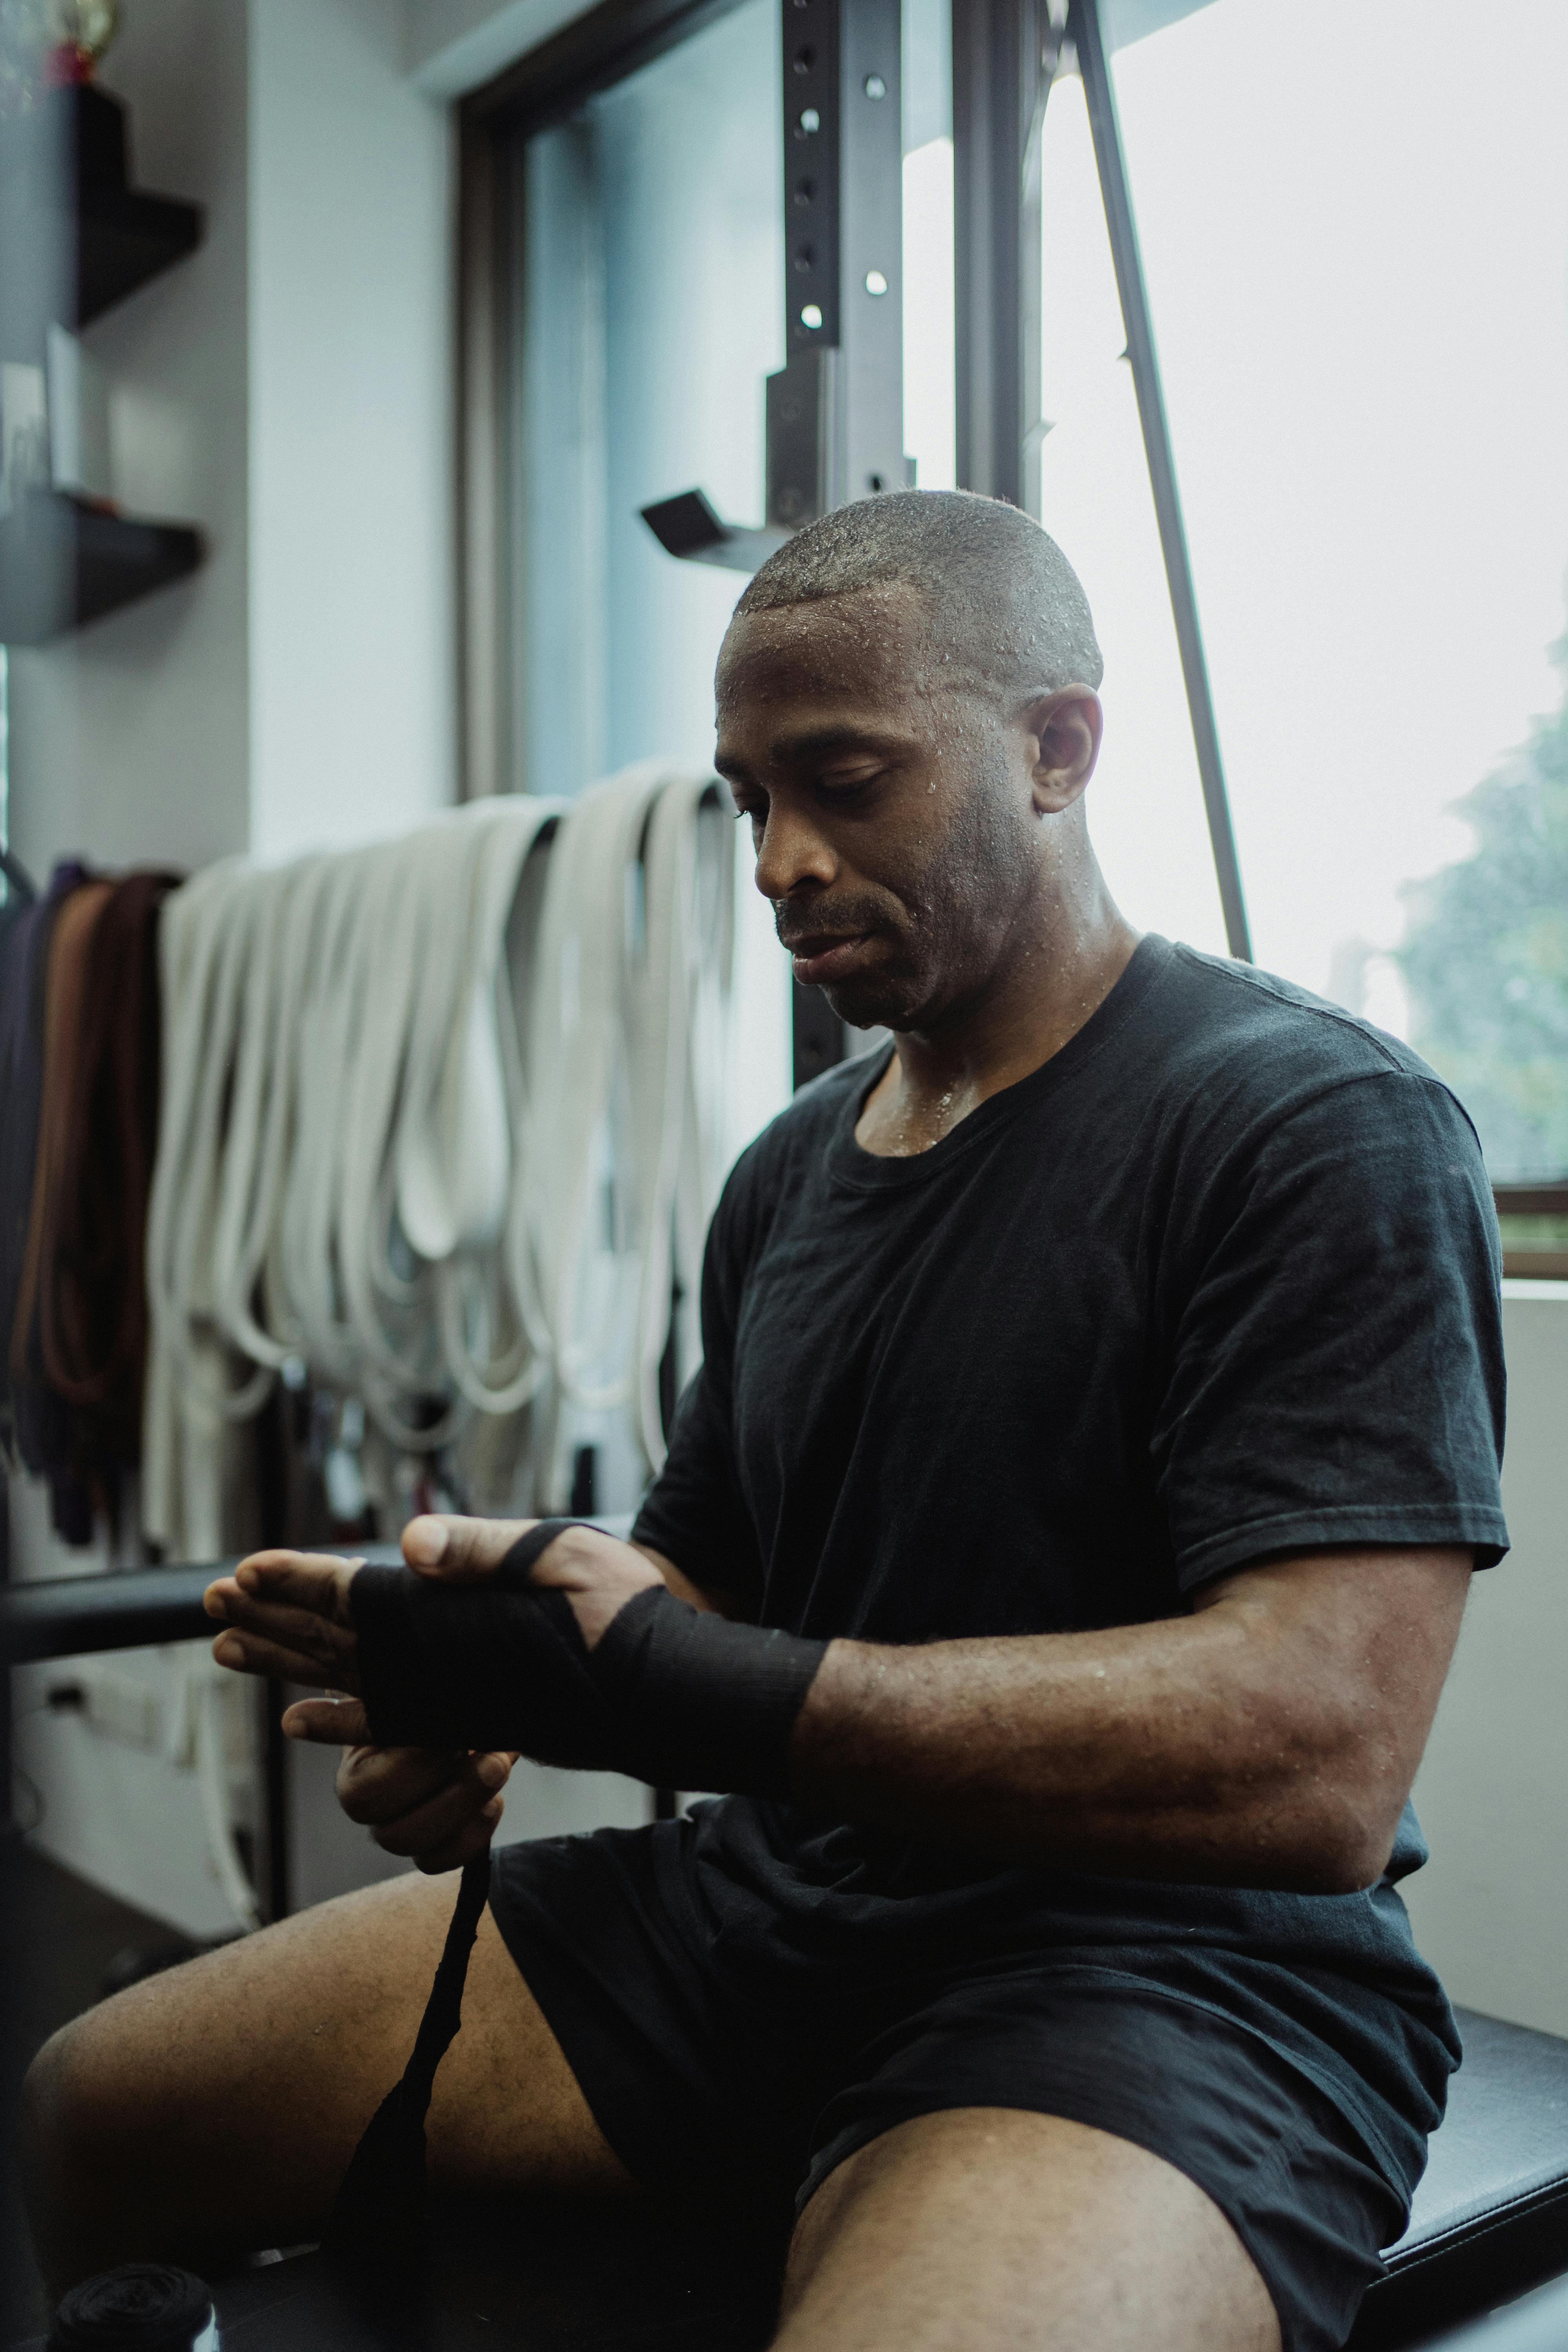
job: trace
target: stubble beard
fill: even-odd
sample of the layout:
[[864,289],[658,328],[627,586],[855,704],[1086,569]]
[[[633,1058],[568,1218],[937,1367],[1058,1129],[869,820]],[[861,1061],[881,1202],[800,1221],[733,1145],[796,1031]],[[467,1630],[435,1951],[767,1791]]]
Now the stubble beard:
[[[897,950],[886,971],[876,971],[822,991],[837,1017],[855,1028],[916,1032],[940,1024],[946,1009],[983,990],[994,961],[1003,908],[1011,908],[1036,855],[1032,829],[1007,786],[1000,747],[989,755],[925,870],[915,882],[892,884],[889,893],[901,910]],[[851,929],[863,913],[867,929],[889,937],[884,909],[864,901],[847,904],[835,921]]]

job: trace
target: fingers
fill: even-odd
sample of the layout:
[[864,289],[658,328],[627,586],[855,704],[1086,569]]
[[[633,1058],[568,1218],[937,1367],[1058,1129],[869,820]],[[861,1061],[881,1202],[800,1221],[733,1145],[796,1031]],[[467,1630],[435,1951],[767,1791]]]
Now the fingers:
[[448,1844],[418,1853],[412,1857],[417,1869],[423,1874],[438,1874],[465,1865],[487,1849],[502,1812],[502,1800],[496,1798],[480,1816]]
[[341,1760],[337,1776],[337,1798],[351,1819],[369,1828],[389,1823],[413,1814],[434,1799],[454,1790],[466,1790],[469,1798],[468,1811],[473,1812],[503,1787],[512,1764],[507,1754],[359,1746]]
[[475,1580],[493,1574],[518,1538],[538,1524],[537,1520],[498,1521],[447,1515],[422,1515],[406,1525],[402,1539],[405,1560],[420,1574],[452,1581]]
[[[353,1571],[342,1562],[310,1562],[305,1555],[273,1555],[242,1564],[236,1576],[218,1580],[204,1594],[204,1608],[208,1615],[226,1621],[232,1631],[215,1641],[213,1654],[217,1662],[235,1670],[332,1686],[358,1694],[356,1638],[347,1618],[347,1586]],[[309,1603],[270,1596],[303,1590],[314,1591],[327,1612]],[[307,1572],[330,1565],[335,1575],[323,1582]],[[279,1560],[289,1565],[276,1575],[270,1571]]]
[[343,1746],[357,1746],[369,1742],[371,1735],[365,1710],[361,1700],[330,1696],[292,1702],[281,1717],[281,1727],[288,1737],[302,1741]]
[[384,1851],[414,1860],[423,1871],[448,1870],[484,1849],[502,1811],[500,1790],[515,1759],[502,1751],[470,1756],[407,1749],[360,1748],[345,1757],[338,1773],[338,1798],[348,1816],[371,1829],[373,1839]]
[[306,1685],[353,1683],[353,1677],[340,1666],[324,1664],[320,1658],[297,1651],[252,1633],[229,1630],[216,1638],[211,1650],[216,1662],[226,1668],[263,1677]]
[[344,1627],[352,1622],[348,1598],[349,1585],[363,1561],[330,1555],[276,1550],[254,1554],[240,1562],[233,1576],[218,1580],[204,1596],[210,1613],[233,1615],[233,1612],[211,1607],[212,1596],[240,1593],[260,1602],[298,1607]]
[[465,1777],[413,1811],[392,1821],[371,1825],[372,1838],[384,1852],[416,1860],[445,1851],[480,1820],[492,1828],[501,1811],[500,1796]]

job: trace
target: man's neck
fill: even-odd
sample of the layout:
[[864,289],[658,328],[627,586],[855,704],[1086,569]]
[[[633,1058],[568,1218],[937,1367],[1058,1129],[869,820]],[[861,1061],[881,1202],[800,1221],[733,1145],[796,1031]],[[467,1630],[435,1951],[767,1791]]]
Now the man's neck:
[[958,1017],[930,1031],[897,1033],[895,1055],[865,1105],[855,1132],[858,1144],[877,1156],[909,1156],[929,1150],[982,1102],[1044,1066],[1089,1021],[1127,967],[1141,936],[1124,920],[1096,875],[1097,886],[1081,903],[1056,904],[1012,946],[991,987]]

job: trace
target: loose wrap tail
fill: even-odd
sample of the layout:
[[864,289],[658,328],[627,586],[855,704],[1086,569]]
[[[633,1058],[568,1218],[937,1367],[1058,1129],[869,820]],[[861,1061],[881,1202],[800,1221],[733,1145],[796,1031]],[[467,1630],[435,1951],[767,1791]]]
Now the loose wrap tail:
[[[590,1653],[564,1592],[531,1584],[533,1564],[564,1528],[587,1522],[542,1520],[511,1548],[492,1580],[455,1586],[395,1569],[361,1568],[350,1589],[366,1711],[377,1744],[474,1748],[515,1748],[555,1764],[621,1770],[661,1787],[787,1794],[789,1736],[826,1645],[773,1629],[740,1625],[692,1609],[659,1584],[632,1596]],[[415,2273],[423,2259],[426,2227],[426,2118],[437,2065],[458,2029],[466,1969],[489,1893],[489,1851],[466,1864],[441,1959],[405,2073],[372,2116],[341,2185],[324,2241],[328,2250],[382,2287]]]

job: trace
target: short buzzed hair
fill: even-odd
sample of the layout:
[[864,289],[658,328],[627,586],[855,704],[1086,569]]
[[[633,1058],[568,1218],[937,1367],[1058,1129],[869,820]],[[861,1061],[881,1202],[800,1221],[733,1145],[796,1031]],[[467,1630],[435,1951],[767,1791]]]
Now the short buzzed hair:
[[972,493],[910,490],[887,493],[836,509],[804,528],[763,563],[736,604],[737,616],[847,594],[881,583],[906,583],[926,601],[946,660],[955,660],[954,682],[984,683],[1013,699],[1079,683],[1098,688],[1104,668],[1087,598],[1074,570],[1054,541],[1034,520],[1012,505]]

